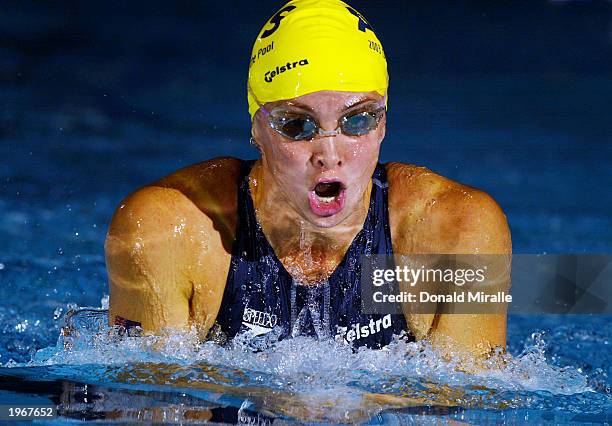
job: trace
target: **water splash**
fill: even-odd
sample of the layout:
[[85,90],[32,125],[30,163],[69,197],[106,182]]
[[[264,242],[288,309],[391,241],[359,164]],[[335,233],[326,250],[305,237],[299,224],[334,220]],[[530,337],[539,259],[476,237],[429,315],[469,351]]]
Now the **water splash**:
[[[559,328],[551,335],[538,331],[527,338],[522,348],[514,348],[515,355],[499,352],[486,361],[486,369],[470,375],[458,361],[444,357],[426,342],[411,342],[399,335],[383,350],[358,349],[354,351],[348,346],[331,340],[317,340],[303,335],[280,341],[274,339],[254,348],[248,336],[238,336],[224,347],[212,342],[201,342],[195,329],[182,333],[169,333],[163,336],[143,336],[107,325],[106,310],[88,309],[78,315],[65,314],[69,327],[65,324],[55,346],[39,350],[28,363],[7,362],[5,368],[37,372],[43,380],[60,379],[81,383],[106,384],[113,389],[141,389],[171,392],[202,398],[202,393],[230,399],[227,403],[239,409],[246,400],[256,412],[295,419],[317,419],[321,421],[363,421],[396,411],[442,407],[450,412],[459,408],[474,413],[511,409],[529,413],[563,412],[597,416],[610,409],[611,401],[606,368],[595,368],[588,375],[580,364],[560,362],[559,355],[551,355],[550,348],[573,338],[583,345],[590,341],[587,335],[576,330]],[[603,348],[608,338],[603,334],[592,338]]]
[[[372,415],[386,409],[420,405],[488,409],[560,407],[565,398],[567,406],[589,411],[600,409],[609,400],[595,401],[586,398],[581,405],[572,395],[593,393],[586,376],[573,367],[558,367],[547,363],[546,345],[540,333],[533,336],[534,344],[526,347],[518,356],[499,353],[486,362],[489,368],[475,374],[462,372],[427,343],[409,341],[400,336],[382,350],[360,349],[354,352],[349,347],[330,340],[317,341],[303,335],[268,345],[256,353],[239,338],[225,346],[199,341],[196,330],[159,336],[136,336],[106,325],[104,314],[101,310],[98,315],[81,317],[70,333],[63,332],[56,346],[37,351],[31,362],[22,364],[13,363],[5,367],[35,367],[72,366],[61,373],[84,382],[88,380],[180,388],[189,387],[217,389],[240,396],[247,396],[259,406],[277,413],[285,413],[287,398],[299,406],[301,415],[319,415],[322,407],[328,407],[324,418],[337,420],[356,413]],[[267,391],[275,394],[281,404],[262,397]],[[94,359],[98,368],[90,368]]]

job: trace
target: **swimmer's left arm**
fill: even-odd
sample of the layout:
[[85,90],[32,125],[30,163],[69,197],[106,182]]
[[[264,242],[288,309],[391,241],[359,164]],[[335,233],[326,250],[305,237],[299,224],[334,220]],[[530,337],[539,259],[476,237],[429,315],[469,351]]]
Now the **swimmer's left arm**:
[[[470,188],[466,190],[465,186],[461,191],[456,191],[448,197],[446,205],[447,210],[437,217],[441,226],[447,230],[451,229],[445,252],[457,254],[490,254],[495,256],[486,256],[487,270],[484,283],[478,284],[497,291],[509,292],[510,278],[511,237],[506,218],[498,204],[486,193]],[[459,351],[480,357],[486,357],[494,348],[499,347],[505,350],[506,338],[507,304],[502,304],[495,313],[473,313],[451,314],[437,313],[427,336],[433,345],[446,351],[455,353]]]

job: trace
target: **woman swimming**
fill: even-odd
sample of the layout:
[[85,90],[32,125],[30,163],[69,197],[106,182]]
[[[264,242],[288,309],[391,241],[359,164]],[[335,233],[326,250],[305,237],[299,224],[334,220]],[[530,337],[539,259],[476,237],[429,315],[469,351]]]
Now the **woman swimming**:
[[[355,346],[382,347],[403,330],[413,339],[429,339],[433,344],[483,355],[498,347],[505,347],[506,312],[457,315],[449,314],[447,309],[424,314],[370,314],[362,312],[362,256],[402,254],[509,254],[512,246],[505,216],[493,199],[482,191],[454,182],[421,167],[399,163],[378,164],[381,141],[385,138],[388,82],[387,65],[381,42],[363,16],[339,0],[293,0],[284,6],[266,22],[255,41],[250,60],[247,93],[252,125],[252,140],[262,155],[255,161],[243,161],[233,158],[216,158],[178,171],[129,195],[115,212],[105,244],[110,286],[109,322],[126,326],[137,325],[151,332],[195,326],[205,335],[223,342],[240,334],[260,339],[280,339],[301,334],[338,340]],[[510,265],[502,260],[491,266],[497,270],[495,286],[503,290],[509,286]]]

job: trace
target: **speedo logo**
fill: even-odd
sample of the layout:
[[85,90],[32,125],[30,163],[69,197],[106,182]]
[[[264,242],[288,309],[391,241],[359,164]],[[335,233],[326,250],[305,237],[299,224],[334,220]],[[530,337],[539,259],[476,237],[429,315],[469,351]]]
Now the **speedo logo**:
[[350,325],[350,329],[347,327],[338,327],[335,337],[336,341],[342,340],[346,343],[350,343],[354,341],[359,340],[378,333],[385,329],[390,328],[392,325],[391,314],[387,314],[382,318],[376,320],[370,319],[369,323],[363,324],[359,323]]
[[308,59],[301,59],[303,60],[292,62],[287,62],[286,65],[280,66],[276,66],[275,70],[267,71],[265,74],[264,78],[266,82],[271,83],[276,76],[285,72],[296,68],[302,66],[308,65]]
[[277,325],[278,321],[277,315],[265,312],[258,311],[247,307],[244,311],[242,324],[249,328],[256,336],[270,332]]

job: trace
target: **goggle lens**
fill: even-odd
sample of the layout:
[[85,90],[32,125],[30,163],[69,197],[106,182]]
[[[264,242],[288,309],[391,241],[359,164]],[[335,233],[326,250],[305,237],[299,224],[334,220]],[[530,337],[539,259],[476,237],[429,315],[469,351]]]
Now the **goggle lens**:
[[341,128],[344,134],[356,136],[364,135],[375,129],[378,125],[378,118],[371,112],[363,111],[363,112],[348,116],[341,121]]
[[277,117],[278,120],[273,127],[283,135],[293,140],[304,140],[313,138],[318,129],[317,124],[307,116],[295,116]]

